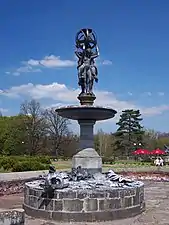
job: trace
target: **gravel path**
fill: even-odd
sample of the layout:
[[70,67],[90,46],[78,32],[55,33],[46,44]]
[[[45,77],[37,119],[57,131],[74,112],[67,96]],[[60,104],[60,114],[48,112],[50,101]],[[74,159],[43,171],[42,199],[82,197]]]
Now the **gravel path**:
[[[75,222],[69,223],[56,223],[51,221],[47,221],[31,218],[26,216],[26,221],[25,225],[66,225],[70,224],[79,225],[129,225],[169,225],[169,203],[168,205],[169,199],[169,183],[165,182],[153,182],[147,181],[145,184],[145,191],[146,207],[146,211],[142,214],[136,217],[123,220],[114,221],[97,223],[73,223]],[[16,194],[18,195],[14,195],[4,196],[0,197],[0,209],[19,208],[23,207],[22,206],[23,198],[23,194]]]

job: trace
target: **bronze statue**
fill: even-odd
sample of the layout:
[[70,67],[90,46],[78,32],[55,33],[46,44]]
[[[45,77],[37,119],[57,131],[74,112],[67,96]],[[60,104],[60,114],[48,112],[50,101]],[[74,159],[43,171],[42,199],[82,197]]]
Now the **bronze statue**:
[[82,90],[80,95],[88,94],[89,95],[93,95],[93,87],[94,79],[97,83],[98,81],[98,71],[96,66],[95,65],[95,60],[93,60],[99,56],[99,51],[98,49],[96,36],[92,30],[93,29],[82,29],[77,33],[76,38],[76,49],[75,53],[78,58],[78,64],[77,68],[78,72],[78,83],[81,87]]

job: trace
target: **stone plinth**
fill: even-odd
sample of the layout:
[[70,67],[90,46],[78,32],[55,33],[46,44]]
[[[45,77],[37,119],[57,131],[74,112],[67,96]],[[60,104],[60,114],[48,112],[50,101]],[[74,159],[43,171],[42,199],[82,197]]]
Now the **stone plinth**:
[[101,188],[94,188],[90,190],[84,188],[82,189],[69,189],[55,190],[52,197],[46,196],[42,196],[42,190],[31,188],[27,182],[25,189],[24,198],[24,207],[26,214],[34,217],[66,222],[82,222],[107,221],[125,218],[137,215],[144,211],[145,207],[144,198],[144,188],[143,183],[134,187],[114,188],[105,190]]
[[80,166],[85,169],[91,174],[98,173],[98,172],[102,172],[102,160],[98,153],[92,148],[87,148],[82,150],[75,155],[73,156],[72,161],[72,168],[78,168],[76,167]]
[[83,105],[93,105],[94,104],[94,100],[96,99],[95,95],[83,94],[82,94],[78,96],[79,101],[80,99],[80,104]]

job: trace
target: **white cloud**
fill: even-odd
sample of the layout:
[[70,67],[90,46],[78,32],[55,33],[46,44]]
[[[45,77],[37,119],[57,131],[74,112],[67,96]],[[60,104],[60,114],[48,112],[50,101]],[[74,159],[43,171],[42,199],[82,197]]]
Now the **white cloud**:
[[[26,65],[22,66],[16,69],[16,70],[12,72],[6,71],[8,72],[4,72],[9,75],[10,74],[15,75],[13,76],[18,76],[22,74],[23,73],[34,73],[41,72],[41,69],[39,68],[33,68],[33,67],[29,65]],[[25,64],[23,61],[22,64]]]
[[143,108],[143,109],[142,113],[146,116],[157,115],[159,115],[166,111],[169,111],[169,106],[167,105],[161,105],[159,106],[154,106],[150,108]]
[[45,56],[44,59],[38,60],[31,59],[27,61],[27,64],[31,66],[43,66],[49,68],[66,67],[71,67],[75,65],[76,65],[76,61],[70,60],[63,60],[59,57],[61,56],[49,55],[51,56]]
[[[77,63],[77,56],[75,60],[65,59],[61,59],[60,56],[50,55],[48,56],[46,56],[42,59],[30,59],[27,61],[25,61],[21,62],[21,66],[14,71],[12,72],[7,71],[4,73],[9,74],[11,74],[15,76],[18,76],[24,73],[41,72],[41,68],[43,67],[48,68],[59,68],[72,67],[76,65]],[[112,63],[112,61],[108,60],[104,60],[99,64],[104,65],[111,65]]]
[[140,94],[145,97],[146,96],[152,96],[152,92],[144,92]]
[[149,92],[144,93],[149,96],[152,96],[152,94],[153,93]]
[[[41,84],[34,85],[30,83],[24,85],[16,86],[2,92],[0,92],[0,95],[3,95],[12,98],[24,97],[25,98],[29,97],[34,98],[38,100],[45,99],[55,100],[57,105],[64,104],[78,104],[77,96],[81,90],[77,89],[69,88],[64,84],[60,84],[55,82],[55,83],[43,85]],[[129,109],[140,109],[141,113],[145,116],[149,116],[158,115],[164,112],[169,110],[169,106],[165,105],[146,107],[138,105],[129,101],[123,101],[119,99],[111,92],[99,90],[96,90],[95,93],[97,97],[96,100],[96,105],[100,105],[107,106],[111,107],[116,110],[120,113],[122,110]],[[55,104],[52,105],[55,106]]]
[[8,109],[0,108],[0,112],[3,113],[8,112]]
[[110,60],[103,60],[102,63],[104,65],[112,65],[112,61]]
[[157,92],[158,96],[164,96],[166,94],[163,92],[158,92],[158,94]]
[[131,92],[126,93],[130,96],[132,96],[134,94]]

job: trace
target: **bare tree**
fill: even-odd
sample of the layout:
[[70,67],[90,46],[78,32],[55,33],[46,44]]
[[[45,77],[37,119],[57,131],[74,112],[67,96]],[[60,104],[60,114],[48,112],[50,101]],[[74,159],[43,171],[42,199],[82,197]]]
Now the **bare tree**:
[[113,138],[111,134],[106,133],[105,134],[101,128],[97,133],[98,141],[99,152],[100,156],[109,156],[113,154],[113,147],[112,149]]
[[33,100],[23,102],[20,107],[20,112],[23,116],[24,114],[24,122],[27,133],[26,131],[27,139],[26,137],[27,143],[28,151],[30,155],[33,155],[39,151],[41,143],[42,143],[42,139],[44,136],[46,132],[46,126],[42,111],[40,104],[40,103],[33,99]]
[[[44,111],[44,116],[46,120],[47,127],[47,131],[51,139],[52,143],[52,154],[57,156],[61,154],[61,148],[62,144],[65,140],[65,137],[67,137],[69,136],[70,132],[68,126],[70,123],[71,122],[67,119],[60,116],[52,109],[48,109]],[[68,139],[66,138],[66,139],[67,141]]]

